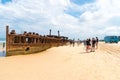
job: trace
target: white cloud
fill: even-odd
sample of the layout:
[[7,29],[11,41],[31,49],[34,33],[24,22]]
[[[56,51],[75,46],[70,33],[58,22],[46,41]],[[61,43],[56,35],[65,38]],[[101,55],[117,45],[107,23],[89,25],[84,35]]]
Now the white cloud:
[[[39,32],[41,34],[48,34],[48,32],[50,28],[53,30],[53,34],[56,34],[57,30],[60,30],[62,35],[68,36],[71,38],[75,38],[73,37],[84,39],[84,38],[97,36],[103,38],[106,34],[110,34],[120,35],[119,30],[120,32],[119,28],[120,26],[111,24],[109,21],[115,17],[118,16],[120,16],[120,1],[118,0],[96,0],[95,2],[87,4],[80,6],[73,3],[68,0],[14,0],[12,1],[14,2],[3,5],[4,4],[0,4],[0,18],[1,16],[0,23],[1,24],[0,26],[4,26],[7,24],[9,24],[11,29],[15,29],[18,31],[23,31],[23,30]],[[82,12],[79,17],[73,17],[72,15],[65,13],[65,10],[69,9],[67,8],[71,8],[75,10],[75,11]]]

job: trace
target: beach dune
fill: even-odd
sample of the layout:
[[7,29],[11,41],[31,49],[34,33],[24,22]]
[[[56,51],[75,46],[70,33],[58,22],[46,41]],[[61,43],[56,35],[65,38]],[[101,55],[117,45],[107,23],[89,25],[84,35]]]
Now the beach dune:
[[85,47],[82,45],[73,47],[67,46],[54,47],[45,51],[35,54],[24,55],[20,55],[7,57],[1,57],[0,60],[0,80],[120,80],[120,48],[119,50],[120,44],[111,44],[99,43],[99,47],[95,52],[87,53],[85,51]]

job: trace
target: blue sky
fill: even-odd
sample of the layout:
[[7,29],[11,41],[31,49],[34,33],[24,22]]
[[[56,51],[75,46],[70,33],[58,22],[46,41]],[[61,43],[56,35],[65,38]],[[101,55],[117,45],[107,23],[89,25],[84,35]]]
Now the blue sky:
[[72,2],[78,5],[82,5],[91,3],[95,1],[96,0],[69,0]]
[[1,0],[1,3],[4,4],[10,2],[12,2],[12,0]]
[[16,33],[21,33],[24,31],[38,32],[39,34],[43,35],[47,35],[50,28],[51,30],[52,28],[52,34],[57,34],[57,30],[59,30],[61,31],[61,35],[67,36],[70,38],[76,38],[85,39],[89,37],[93,37],[97,36],[102,39],[104,36],[109,35],[120,35],[120,22],[119,24],[120,18],[120,1],[118,0],[73,0],[0,0],[0,29],[1,29],[0,33],[0,37],[5,37],[5,26],[8,25],[10,26],[10,30],[13,29],[14,29],[18,32]]

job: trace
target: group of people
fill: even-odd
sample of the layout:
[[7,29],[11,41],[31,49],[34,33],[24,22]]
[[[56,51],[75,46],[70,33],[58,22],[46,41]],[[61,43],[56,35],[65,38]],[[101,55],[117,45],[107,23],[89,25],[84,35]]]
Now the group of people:
[[92,38],[92,41],[90,38],[84,41],[84,45],[86,46],[86,52],[95,52],[95,51],[98,47],[98,40],[99,42],[98,37],[95,38]]
[[75,39],[69,41],[71,47],[72,45],[74,47],[77,42],[78,47],[81,43],[82,42],[78,39],[76,42]]
[[74,40],[70,40],[70,46],[73,46],[74,48],[75,44],[75,40],[73,39]]
[[[97,37],[90,39],[90,38],[83,41],[81,41],[85,43],[84,44],[86,48],[86,52],[95,52],[95,51],[98,47],[98,40],[99,42],[98,37]],[[76,42],[78,45],[78,47],[81,43],[81,42],[78,38],[78,41],[76,41],[73,39],[74,40],[70,40],[70,46],[73,46],[74,48],[75,44]]]

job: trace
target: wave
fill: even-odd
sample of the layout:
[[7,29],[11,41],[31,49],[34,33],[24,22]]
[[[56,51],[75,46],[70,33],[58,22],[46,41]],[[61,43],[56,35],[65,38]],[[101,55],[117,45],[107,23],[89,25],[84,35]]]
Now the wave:
[[6,39],[4,38],[0,38],[0,43],[6,42]]

